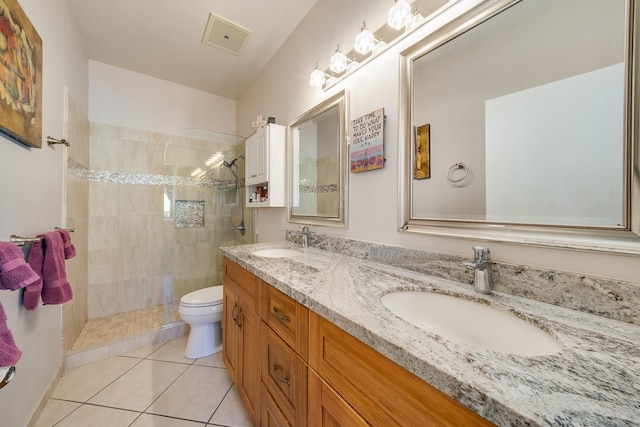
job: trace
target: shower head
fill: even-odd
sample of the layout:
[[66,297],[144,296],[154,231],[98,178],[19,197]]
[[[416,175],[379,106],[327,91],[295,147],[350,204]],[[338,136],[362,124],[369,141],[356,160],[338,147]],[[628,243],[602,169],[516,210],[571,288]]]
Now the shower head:
[[236,163],[238,159],[243,159],[246,157],[243,155],[241,155],[235,158],[229,163],[227,164],[230,166],[235,166],[237,167]]
[[230,163],[225,160],[223,160],[222,165],[228,168],[232,168],[231,167],[235,161],[235,160],[231,163]]

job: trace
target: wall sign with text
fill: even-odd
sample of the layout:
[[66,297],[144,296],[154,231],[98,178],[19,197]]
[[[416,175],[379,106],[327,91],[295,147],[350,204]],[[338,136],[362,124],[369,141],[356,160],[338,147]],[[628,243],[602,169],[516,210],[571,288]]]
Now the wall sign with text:
[[383,168],[384,164],[384,109],[381,108],[351,121],[351,139],[349,147],[350,159],[350,172],[353,173]]

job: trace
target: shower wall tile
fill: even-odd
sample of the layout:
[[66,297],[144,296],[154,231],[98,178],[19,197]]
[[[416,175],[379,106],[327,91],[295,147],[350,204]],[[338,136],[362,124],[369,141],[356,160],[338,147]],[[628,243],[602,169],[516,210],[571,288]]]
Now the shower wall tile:
[[156,274],[163,271],[164,255],[164,248],[161,246],[146,246],[146,271],[147,275]]
[[138,216],[118,216],[119,240],[117,247],[123,248],[144,247],[148,246],[148,216]]
[[114,314],[118,312],[119,300],[119,288],[117,285],[118,282],[113,282],[107,283],[92,284],[89,290],[88,301],[88,315],[89,319],[97,318]]
[[146,307],[146,297],[145,293],[144,278],[139,279],[125,280],[118,283],[118,312],[126,312],[140,309]]
[[164,208],[164,186],[156,185],[148,185],[147,188],[147,215],[155,215],[162,216]]
[[[120,128],[112,125],[91,122],[89,127],[90,131],[90,135],[95,136],[99,136],[118,139],[120,132]],[[93,151],[93,146],[91,148]]]
[[93,216],[88,219],[89,227],[89,250],[116,249],[119,247],[120,227],[120,221],[118,216]]
[[90,216],[98,216],[119,215],[120,184],[99,182],[89,182],[89,208]]
[[90,169],[111,170],[119,170],[118,138],[114,138],[95,136],[90,136],[90,146],[91,144],[89,167]]
[[119,170],[124,172],[137,173],[148,173],[148,147],[149,145],[147,141],[142,141],[120,140],[118,145],[119,165]]
[[119,130],[119,138],[122,140],[127,140],[139,142],[148,142],[151,138],[152,132],[144,130],[136,129],[121,127]]
[[147,243],[148,247],[154,247],[163,248],[163,226],[165,221],[163,216],[158,215],[148,216],[147,231]]
[[120,248],[119,253],[119,262],[121,267],[122,275],[120,276],[122,280],[140,279],[146,277],[146,263],[147,247],[136,247],[134,248]]
[[106,249],[104,250],[90,250],[88,256],[88,274],[90,291],[95,284],[106,284],[121,280],[123,276],[123,269],[121,261],[120,249]]
[[145,305],[145,307],[151,307],[163,304],[163,295],[164,297],[163,288],[164,290],[163,281],[163,276],[161,275],[159,276],[149,276],[144,279]]
[[119,215],[147,215],[148,196],[146,185],[135,184],[117,184],[120,185],[118,202],[119,204]]
[[148,146],[148,172],[154,174],[164,174],[165,157],[164,155],[165,147],[170,138],[166,135],[155,133],[151,135]]

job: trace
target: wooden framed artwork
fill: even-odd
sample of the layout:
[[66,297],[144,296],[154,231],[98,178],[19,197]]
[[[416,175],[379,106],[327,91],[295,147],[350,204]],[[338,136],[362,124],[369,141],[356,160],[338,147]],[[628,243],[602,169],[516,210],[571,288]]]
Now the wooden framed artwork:
[[414,179],[426,179],[430,178],[430,123],[415,127],[415,160]]
[[42,40],[16,0],[0,0],[0,132],[13,140],[31,147],[41,148],[42,144]]

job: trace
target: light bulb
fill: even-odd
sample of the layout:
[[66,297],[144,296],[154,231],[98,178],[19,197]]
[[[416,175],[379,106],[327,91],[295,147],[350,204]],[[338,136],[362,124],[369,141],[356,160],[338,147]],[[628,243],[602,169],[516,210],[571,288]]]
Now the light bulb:
[[336,50],[334,54],[330,59],[330,70],[335,73],[339,74],[346,70],[348,63],[348,58],[342,53],[340,49],[339,43]]
[[355,49],[359,54],[365,55],[370,52],[374,48],[375,44],[375,38],[373,34],[368,30],[367,25],[365,20],[363,26],[360,33],[356,36],[355,43]]
[[395,5],[389,9],[388,18],[388,23],[390,27],[397,30],[401,29],[406,26],[409,22],[412,16],[411,9],[410,5],[404,0],[396,0]]
[[311,73],[310,78],[310,85],[322,88],[325,82],[325,73],[321,71],[318,67],[318,66],[317,62],[314,71]]

